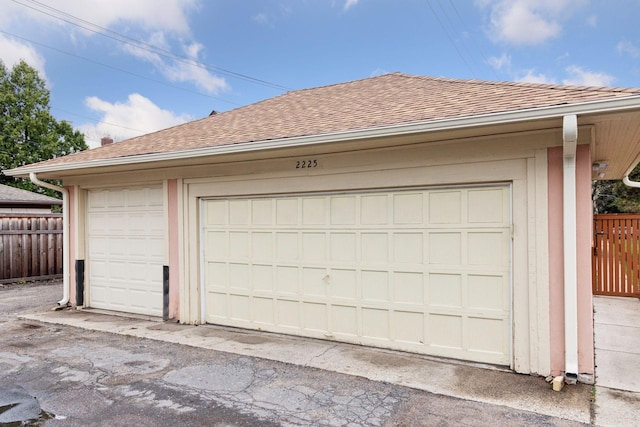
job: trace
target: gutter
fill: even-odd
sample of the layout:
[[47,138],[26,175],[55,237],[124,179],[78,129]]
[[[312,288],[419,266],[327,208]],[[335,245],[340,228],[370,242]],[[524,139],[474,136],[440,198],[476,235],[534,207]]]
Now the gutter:
[[30,173],[59,172],[90,168],[167,161],[275,149],[319,145],[339,141],[352,141],[373,138],[407,135],[431,132],[528,121],[534,120],[555,119],[573,114],[591,114],[640,109],[640,96],[630,96],[621,98],[547,107],[438,120],[407,124],[303,136],[229,144],[181,151],[154,153],[49,165],[33,164],[3,172],[9,176],[25,176]]
[[563,236],[564,246],[563,250],[564,270],[564,310],[565,342],[565,381],[574,385],[577,380],[578,369],[578,315],[577,292],[577,224],[576,177],[576,154],[578,131],[576,115],[565,115],[563,119]]
[[48,183],[40,180],[34,172],[29,173],[30,180],[36,185],[62,193],[63,197],[62,206],[63,204],[63,297],[57,304],[60,306],[65,306],[69,303],[70,295],[69,258],[70,251],[69,224],[69,193],[65,188]]

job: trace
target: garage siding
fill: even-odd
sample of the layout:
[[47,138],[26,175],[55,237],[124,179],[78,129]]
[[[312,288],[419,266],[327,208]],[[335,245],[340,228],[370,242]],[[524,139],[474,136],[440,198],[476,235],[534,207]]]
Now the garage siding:
[[234,198],[203,200],[202,218],[204,259],[205,322],[307,336],[503,365],[510,365],[510,326],[511,202],[509,186],[460,188],[381,191],[342,194],[296,195],[281,197]]
[[124,312],[157,316],[162,316],[162,268],[165,248],[164,235],[163,195],[161,186],[92,190],[87,193],[87,213],[88,299],[90,307]]

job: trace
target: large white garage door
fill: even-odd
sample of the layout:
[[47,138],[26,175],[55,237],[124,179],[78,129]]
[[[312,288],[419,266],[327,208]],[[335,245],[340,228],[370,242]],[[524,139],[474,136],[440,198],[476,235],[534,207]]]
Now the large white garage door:
[[510,364],[510,253],[511,231],[509,186],[294,196],[287,197],[203,200],[205,322],[314,337],[505,365]]
[[163,283],[162,266],[164,262],[164,224],[162,187],[153,186],[117,189],[93,190],[88,192],[87,238],[88,268],[87,275],[89,307],[132,313],[161,316],[163,300],[162,295]]

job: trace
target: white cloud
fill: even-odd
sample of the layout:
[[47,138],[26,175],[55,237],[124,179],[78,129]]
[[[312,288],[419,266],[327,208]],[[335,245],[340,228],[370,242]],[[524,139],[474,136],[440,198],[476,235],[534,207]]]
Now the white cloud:
[[499,57],[490,57],[487,61],[490,66],[496,70],[504,70],[502,69],[510,70],[511,66],[511,56],[504,53]]
[[523,74],[516,78],[515,80],[519,82],[531,83],[550,84],[555,84],[556,82],[555,80],[542,73],[536,73],[536,71],[532,69],[528,70],[525,70]]
[[266,13],[262,12],[252,16],[252,20],[253,20],[258,23],[264,25],[269,25],[271,24],[269,16]]
[[[200,53],[204,47],[201,43],[193,42],[193,43],[182,45],[185,58],[174,58],[134,46],[127,45],[127,52],[154,65],[164,77],[173,82],[190,82],[194,84],[199,88],[211,94],[217,94],[230,88],[225,79],[212,73],[200,63]],[[163,33],[154,33],[148,43],[163,49],[168,49]]]
[[569,75],[569,77],[563,80],[563,84],[569,85],[588,86],[611,86],[615,79],[614,77],[605,73],[591,72],[593,71],[586,70],[581,67],[575,65],[571,65],[565,69]]
[[625,54],[630,55],[630,56],[635,58],[640,57],[640,47],[639,47],[628,41],[622,41],[617,44],[616,49],[619,54]]
[[346,0],[344,7],[344,9],[345,11],[350,9],[358,4],[359,0]]
[[46,81],[47,79],[45,71],[45,59],[36,50],[33,46],[5,36],[0,33],[0,58],[9,70],[21,60],[23,60],[28,64],[39,72],[40,77]]
[[179,115],[167,110],[162,109],[147,98],[137,93],[129,94],[127,101],[111,103],[96,97],[88,97],[85,101],[87,107],[101,115],[99,124],[85,124],[78,126],[79,131],[85,133],[87,141],[91,148],[99,146],[101,137],[109,135],[117,141],[137,136],[183,123],[193,119],[187,115]]
[[[57,0],[38,0],[44,6],[36,5],[32,8],[22,6],[18,7],[5,5],[0,8],[0,12],[10,12],[14,18],[18,15],[27,16],[32,19],[48,23],[53,21],[48,14],[36,11],[35,9],[42,10],[50,14],[58,15],[57,10],[105,28],[124,23],[139,26],[147,31],[160,30],[180,34],[188,34],[190,30],[188,22],[188,13],[199,8],[200,0],[163,0],[160,7],[157,0],[119,0],[97,1]],[[57,25],[66,25],[63,20],[57,20]],[[72,20],[68,17],[64,19]]]
[[501,41],[516,45],[534,45],[543,43],[560,35],[562,31],[562,27],[559,21],[559,17],[565,17],[571,9],[585,2],[585,0],[485,0],[478,3],[481,7],[491,7],[489,33],[494,40]]
[[[12,26],[42,30],[62,28],[65,35],[76,41],[81,37],[92,37],[95,32],[103,32],[105,28],[142,40],[158,49],[166,51],[167,55],[143,45],[121,44],[118,48],[127,53],[150,63],[166,78],[173,82],[189,82],[212,95],[229,88],[224,78],[214,75],[211,71],[195,63],[201,61],[203,54],[203,45],[192,39],[189,24],[189,14],[200,7],[201,0],[163,0],[160,7],[157,0],[118,0],[100,1],[54,0],[41,0],[33,5],[35,9],[44,10],[46,14],[10,1],[0,1],[0,23],[4,29]],[[92,30],[90,31],[64,21],[72,21]],[[41,65],[44,74],[44,60],[31,65]],[[36,54],[29,57],[36,59],[41,56]],[[49,14],[66,19],[52,18]],[[6,49],[1,49],[2,58]],[[183,55],[186,59],[176,58]],[[170,52],[178,53],[173,56]]]

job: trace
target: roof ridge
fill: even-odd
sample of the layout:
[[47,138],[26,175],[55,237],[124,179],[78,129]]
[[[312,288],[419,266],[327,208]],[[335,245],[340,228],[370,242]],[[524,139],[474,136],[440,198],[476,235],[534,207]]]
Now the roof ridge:
[[581,85],[572,85],[552,83],[520,82],[522,81],[496,81],[477,79],[463,79],[447,77],[430,76],[414,75],[397,72],[383,75],[384,76],[396,75],[408,78],[415,78],[420,80],[443,81],[441,82],[459,83],[498,86],[531,87],[533,88],[566,90],[612,92],[616,93],[621,92],[626,92],[631,93],[640,92],[640,87],[617,87],[603,86]]

